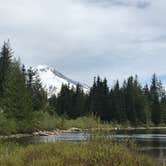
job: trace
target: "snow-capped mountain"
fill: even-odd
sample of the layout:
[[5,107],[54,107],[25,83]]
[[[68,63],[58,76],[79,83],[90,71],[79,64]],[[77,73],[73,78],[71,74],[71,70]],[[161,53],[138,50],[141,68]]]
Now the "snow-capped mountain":
[[33,67],[33,71],[35,71],[39,77],[43,86],[47,92],[48,93],[48,97],[51,97],[52,95],[56,95],[60,92],[62,84],[66,84],[70,86],[71,87],[77,87],[75,86],[79,83],[82,87],[85,93],[89,91],[89,87],[85,84],[82,84],[76,81],[74,81],[65,76],[53,68],[46,65],[39,65],[35,67]]

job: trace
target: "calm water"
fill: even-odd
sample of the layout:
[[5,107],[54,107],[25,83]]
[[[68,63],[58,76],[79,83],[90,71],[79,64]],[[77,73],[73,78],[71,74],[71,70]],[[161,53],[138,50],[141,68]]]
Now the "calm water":
[[[126,138],[133,139],[135,140],[138,146],[140,151],[158,159],[162,160],[166,160],[166,128],[165,130],[161,130],[157,129],[158,130],[143,130],[123,131],[117,131],[113,133],[103,133],[103,135],[111,136],[119,140],[120,139]],[[28,144],[29,143],[46,142],[65,141],[85,141],[92,135],[91,133],[79,132],[77,133],[63,133],[59,135],[43,136],[37,136],[25,138],[21,138],[13,141],[16,141],[20,143],[24,143]]]
[[130,138],[135,140],[139,148],[139,150],[155,158],[161,160],[165,160],[166,162],[166,129],[162,130],[156,129],[158,130],[141,130],[127,131],[120,131],[116,132],[115,136],[117,139],[126,138]]

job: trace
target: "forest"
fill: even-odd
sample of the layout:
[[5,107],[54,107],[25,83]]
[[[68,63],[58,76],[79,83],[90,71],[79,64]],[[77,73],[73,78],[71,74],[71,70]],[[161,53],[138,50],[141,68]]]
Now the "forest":
[[[155,126],[164,125],[166,122],[166,93],[161,81],[158,79],[156,74],[153,74],[150,84],[142,85],[139,81],[137,76],[129,76],[121,85],[117,79],[115,84],[111,87],[108,86],[107,79],[101,79],[99,76],[94,78],[93,84],[88,93],[84,93],[83,89],[79,84],[75,87],[70,88],[70,85],[63,85],[60,92],[56,97],[55,95],[48,99],[47,94],[42,86],[38,76],[31,67],[27,69],[21,62],[14,57],[13,52],[8,42],[4,42],[0,54],[0,133],[3,134],[32,132],[42,128],[43,119],[47,116],[51,117],[51,119],[58,116],[63,118],[61,119],[76,119],[82,117],[94,116],[100,119],[102,123],[109,123],[126,124],[134,126]],[[51,121],[46,122],[51,124]]]
[[94,78],[94,82],[88,94],[85,94],[79,85],[75,88],[71,88],[67,85],[62,85],[61,93],[57,96],[52,96],[49,100],[50,105],[53,109],[56,112],[60,115],[65,115],[70,118],[75,118],[89,114],[93,114],[95,116],[100,117],[101,120],[106,122],[110,122],[110,121],[122,124],[128,123],[134,126],[141,126],[142,124],[159,126],[158,125],[166,123],[166,95],[164,87],[163,88],[162,83],[157,77],[155,73],[152,77],[150,86],[147,85],[143,86],[139,83],[137,75],[136,77],[131,76],[123,82],[122,87],[117,79],[115,85],[111,88],[108,87],[106,79],[101,79],[100,77]]

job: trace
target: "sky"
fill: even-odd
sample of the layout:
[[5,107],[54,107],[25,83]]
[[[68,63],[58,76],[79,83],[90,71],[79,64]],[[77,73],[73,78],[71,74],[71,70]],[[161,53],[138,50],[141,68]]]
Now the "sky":
[[118,79],[122,80],[128,76],[137,74],[143,83],[150,79],[152,74],[155,73],[161,78],[166,86],[166,83],[166,1],[164,0],[46,0],[0,0],[0,44],[2,45],[4,40],[10,39],[11,45],[14,51],[14,56],[21,58],[22,62],[28,66],[34,66],[40,64],[45,64],[53,67],[64,74],[73,79],[91,85],[93,81],[94,76],[99,75],[103,77],[107,77],[109,81],[114,81]]

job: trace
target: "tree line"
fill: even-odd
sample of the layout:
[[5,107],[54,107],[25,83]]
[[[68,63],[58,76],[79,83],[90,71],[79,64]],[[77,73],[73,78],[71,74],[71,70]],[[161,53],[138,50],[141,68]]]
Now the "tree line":
[[102,79],[99,77],[95,78],[93,85],[90,89],[90,93],[84,93],[79,83],[76,88],[72,88],[68,85],[62,85],[62,89],[58,96],[52,96],[49,100],[50,105],[53,109],[56,112],[60,115],[64,115],[70,118],[76,118],[83,115],[92,114],[95,116],[100,117],[101,121],[113,122],[121,124],[129,124],[137,126],[145,124],[146,125],[157,125],[166,123],[166,93],[164,88],[161,82],[157,77],[155,73],[152,77],[151,84],[143,86],[139,83],[137,75],[136,77],[131,76],[126,80],[125,80],[121,86],[118,79],[112,88],[108,87],[107,79]]

